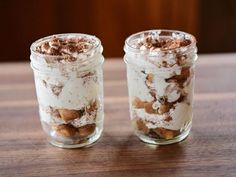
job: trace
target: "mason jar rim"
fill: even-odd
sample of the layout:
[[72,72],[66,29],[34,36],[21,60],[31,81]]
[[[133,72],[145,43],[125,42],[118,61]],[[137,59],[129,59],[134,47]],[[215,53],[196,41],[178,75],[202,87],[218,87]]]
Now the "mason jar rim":
[[95,46],[88,50],[88,51],[78,54],[78,57],[81,54],[85,55],[89,53],[94,50],[98,49],[101,45],[101,42],[99,38],[98,38],[94,35],[87,34],[81,33],[58,33],[60,34],[55,34],[43,37],[33,42],[30,47],[31,53],[32,53],[38,56],[43,57],[47,57],[60,59],[64,59],[66,57],[64,56],[57,55],[43,54],[36,51],[36,48],[40,43],[45,42],[49,40],[53,37],[60,37],[64,38],[69,36],[78,37],[85,37],[96,40],[95,41]]
[[187,37],[187,39],[191,40],[191,43],[189,45],[185,46],[177,47],[179,48],[170,49],[155,51],[148,51],[147,49],[147,53],[144,54],[156,53],[154,54],[160,54],[173,53],[179,50],[187,51],[188,49],[195,48],[196,46],[196,39],[192,34],[185,32],[177,30],[161,29],[151,29],[153,30],[148,30],[142,31],[132,34],[126,38],[125,42],[124,51],[127,52],[125,53],[130,52],[138,54],[141,54],[143,51],[139,49],[132,46],[131,43],[134,39],[136,39],[142,35],[146,33],[146,34],[150,34],[154,32],[158,34],[160,36],[169,36],[167,35],[161,35],[161,33],[168,34],[176,34],[184,36],[182,37]]

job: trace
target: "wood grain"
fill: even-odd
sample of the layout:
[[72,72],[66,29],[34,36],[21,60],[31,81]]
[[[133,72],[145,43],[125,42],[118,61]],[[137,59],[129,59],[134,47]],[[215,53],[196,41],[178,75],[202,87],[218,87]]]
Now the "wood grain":
[[129,120],[127,90],[125,65],[122,60],[106,60],[104,68],[105,90],[105,124],[103,136],[94,146],[87,148],[70,150],[57,148],[51,145],[46,141],[40,125],[35,94],[33,75],[28,63],[8,63],[0,65],[0,177],[51,176],[62,177],[66,176],[91,177],[133,177],[147,177],[161,176],[166,177],[173,176],[177,177],[236,176],[236,111],[235,107],[236,103],[236,84],[234,75],[236,64],[236,54],[219,54],[217,55],[200,55],[197,63],[196,74],[196,87],[193,128],[189,137],[183,142],[171,145],[163,146],[148,145],[139,141],[132,131]]

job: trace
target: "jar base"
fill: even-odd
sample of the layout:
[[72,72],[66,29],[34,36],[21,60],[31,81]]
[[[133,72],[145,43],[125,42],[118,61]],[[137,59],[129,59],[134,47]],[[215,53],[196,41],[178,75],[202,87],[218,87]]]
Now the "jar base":
[[89,147],[95,144],[100,138],[102,134],[102,129],[98,130],[97,128],[93,135],[82,141],[78,143],[74,144],[67,144],[57,141],[51,137],[49,137],[47,138],[48,142],[54,146],[62,148],[69,149],[78,148]]
[[141,141],[145,143],[157,145],[165,145],[177,143],[184,140],[188,136],[191,129],[192,124],[190,123],[192,122],[190,122],[183,132],[179,135],[172,139],[168,140],[164,139],[160,139],[152,138],[142,134],[138,133],[136,133],[136,134]]

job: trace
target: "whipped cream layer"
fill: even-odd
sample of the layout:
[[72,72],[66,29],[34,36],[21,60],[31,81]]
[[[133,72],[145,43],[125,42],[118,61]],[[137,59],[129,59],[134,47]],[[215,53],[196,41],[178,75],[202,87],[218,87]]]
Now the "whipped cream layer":
[[[40,106],[40,110],[44,112],[42,118],[45,121],[49,123],[54,122],[60,123],[63,122],[59,119],[55,118],[48,112],[48,108],[51,107],[61,109],[61,108],[71,110],[81,110],[95,100],[100,100],[99,103],[103,98],[103,88],[102,73],[101,69],[97,69],[97,70],[93,72],[91,76],[90,75],[82,77],[77,77],[76,73],[71,72],[72,76],[69,75],[68,77],[57,75],[55,76],[51,74],[40,74],[35,71],[35,82],[38,100]],[[87,121],[91,123],[91,119]]]
[[[179,84],[176,82],[167,82],[166,80],[170,76],[165,77],[161,77],[157,74],[153,75],[153,83],[147,83],[146,75],[144,72],[135,70],[131,67],[131,69],[128,65],[127,70],[129,95],[130,99],[130,111],[132,119],[139,118],[143,119],[147,124],[145,125],[149,128],[155,128],[160,127],[173,130],[178,130],[182,128],[184,124],[191,120],[192,116],[193,89],[193,74],[192,72],[183,85],[184,85],[184,88],[180,88]],[[153,109],[156,110],[160,108],[162,104],[161,98],[166,98],[166,105],[173,104],[173,108],[170,109],[169,112],[162,114],[152,114],[148,113],[143,109],[133,107],[132,100],[135,97],[137,97],[144,102],[148,102],[152,104]],[[156,94],[155,98],[152,96],[152,92],[155,92]],[[171,119],[166,120],[170,115]],[[184,97],[182,101],[181,97]]]

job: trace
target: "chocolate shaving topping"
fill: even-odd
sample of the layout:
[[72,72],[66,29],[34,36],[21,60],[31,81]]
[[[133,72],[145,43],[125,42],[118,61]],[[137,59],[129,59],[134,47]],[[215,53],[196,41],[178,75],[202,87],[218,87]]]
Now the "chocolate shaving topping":
[[136,41],[133,45],[133,47],[137,48],[141,50],[150,50],[150,51],[158,49],[159,50],[165,51],[187,46],[191,44],[191,40],[183,38],[184,39],[178,39],[171,37],[173,38],[167,37],[159,36],[151,34],[149,35],[143,35],[145,36],[141,38]]
[[69,61],[75,61],[75,55],[86,52],[93,47],[94,47],[95,43],[93,40],[85,38],[80,37],[74,38],[61,38],[54,36],[48,41],[42,43],[38,46],[36,47],[36,51],[42,54],[45,54],[55,56],[62,56]]

